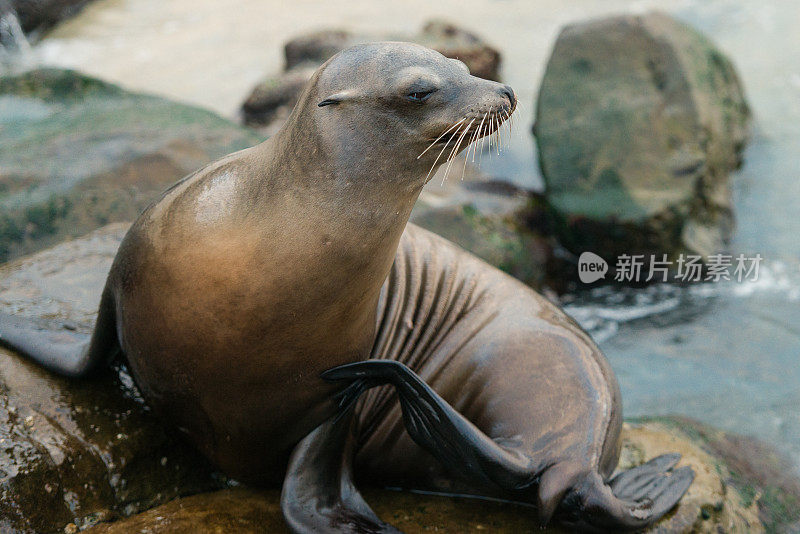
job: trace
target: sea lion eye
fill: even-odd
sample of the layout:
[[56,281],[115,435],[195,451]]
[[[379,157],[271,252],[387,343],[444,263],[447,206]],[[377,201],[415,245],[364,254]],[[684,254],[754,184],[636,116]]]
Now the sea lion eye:
[[410,92],[406,95],[406,99],[417,103],[421,103],[428,99],[435,91],[435,88],[430,90],[414,90]]

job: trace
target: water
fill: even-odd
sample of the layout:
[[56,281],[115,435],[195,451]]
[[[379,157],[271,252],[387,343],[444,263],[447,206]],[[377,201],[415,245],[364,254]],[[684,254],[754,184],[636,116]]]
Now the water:
[[746,166],[733,176],[737,229],[731,252],[751,256],[757,253],[765,258],[758,283],[724,283],[691,288],[655,287],[624,297],[607,291],[579,296],[566,307],[598,338],[601,347],[611,360],[621,384],[626,415],[682,413],[732,431],[760,436],[786,453],[800,466],[800,303],[800,101],[800,34],[795,30],[800,20],[800,5],[794,2],[719,1],[690,3],[675,14],[707,33],[730,55],[737,66],[754,113],[753,137],[745,155]]
[[235,9],[215,0],[96,0],[76,18],[60,26],[31,50],[36,62],[73,67],[130,88],[151,92],[210,108],[232,118],[253,84],[266,74],[281,69],[282,43],[297,33],[322,27],[340,26],[358,31],[414,32],[429,18],[442,17],[479,32],[504,53],[504,79],[519,93],[521,132],[504,158],[483,159],[484,171],[533,190],[543,187],[529,132],[536,90],[559,28],[569,22],[611,13],[639,12],[659,6],[708,34],[736,63],[754,113],[753,137],[746,152],[746,166],[733,177],[738,230],[730,252],[764,256],[759,283],[744,284],[727,283],[688,288],[661,286],[629,291],[603,290],[569,297],[566,307],[596,338],[614,366],[621,384],[626,416],[675,413],[692,416],[728,430],[760,436],[792,456],[800,466],[800,322],[800,209],[800,31],[800,4],[795,0],[677,0],[668,4],[654,0],[538,0],[465,0],[382,2],[359,0],[325,2],[241,0]]
[[0,1],[0,65],[5,65],[11,63],[17,63],[26,61],[30,55],[31,47],[23,31],[16,13],[13,9],[5,9],[1,0]]

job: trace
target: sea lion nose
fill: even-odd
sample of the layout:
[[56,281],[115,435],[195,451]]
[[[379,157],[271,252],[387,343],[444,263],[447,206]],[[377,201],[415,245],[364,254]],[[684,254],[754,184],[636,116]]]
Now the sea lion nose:
[[508,98],[512,111],[516,106],[516,98],[515,94],[513,90],[510,86],[506,85],[502,85],[498,92]]

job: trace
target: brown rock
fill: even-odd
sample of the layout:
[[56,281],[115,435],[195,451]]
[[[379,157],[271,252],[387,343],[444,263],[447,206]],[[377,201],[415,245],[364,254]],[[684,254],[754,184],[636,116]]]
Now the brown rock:
[[7,2],[3,0],[0,4],[0,16],[4,7],[9,7],[16,12],[22,29],[27,33],[48,29],[57,23],[78,13],[83,6],[90,0],[11,0]]
[[500,53],[475,34],[444,21],[434,20],[426,23],[418,34],[410,36],[380,35],[357,35],[344,30],[325,29],[301,35],[287,42],[284,47],[285,59],[285,71],[268,78],[255,87],[242,106],[242,118],[246,125],[268,127],[268,132],[274,131],[288,114],[296,102],[305,83],[317,67],[333,55],[346,48],[360,43],[384,40],[395,40],[415,42],[437,50],[445,56],[462,60],[474,75],[498,81],[501,59]]
[[[724,458],[713,454],[714,445],[719,440],[701,432],[717,433],[693,421],[669,419],[661,419],[624,425],[622,469],[636,465],[656,455],[676,451],[683,455],[680,465],[691,465],[696,473],[696,479],[677,507],[646,533],[707,533],[709,534],[781,531],[788,523],[771,521],[775,516],[764,515],[759,495],[752,497],[731,481],[737,474]],[[278,489],[260,492],[236,488],[180,499],[117,523],[98,525],[86,531],[90,534],[120,534],[129,532],[168,533],[216,533],[235,531],[245,533],[288,533],[280,514]],[[372,489],[367,489],[364,496],[378,515],[407,534],[487,532],[502,534],[540,532],[534,509],[523,505]],[[796,507],[793,517],[784,516],[780,521],[797,521]],[[758,491],[770,491],[768,483],[758,486]],[[747,464],[758,465],[760,459],[751,458]],[[564,532],[555,526],[544,532]],[[740,449],[737,454],[747,453],[749,449]]]

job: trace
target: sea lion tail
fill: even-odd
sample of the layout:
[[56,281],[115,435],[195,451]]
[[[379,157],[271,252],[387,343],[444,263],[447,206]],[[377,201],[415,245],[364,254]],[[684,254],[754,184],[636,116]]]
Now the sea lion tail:
[[567,492],[557,512],[560,522],[580,530],[606,532],[636,531],[653,524],[676,505],[694,480],[694,471],[688,466],[673,469],[681,456],[676,453],[655,457],[644,464],[618,474],[607,483],[595,472],[588,474]]
[[0,313],[0,345],[20,353],[46,368],[58,374],[71,377],[86,376],[97,368],[99,363],[110,360],[118,351],[118,344],[115,331],[114,308],[111,297],[104,290],[93,335],[77,332],[73,326],[61,323],[55,329],[52,324],[44,324],[40,321],[8,314]]

